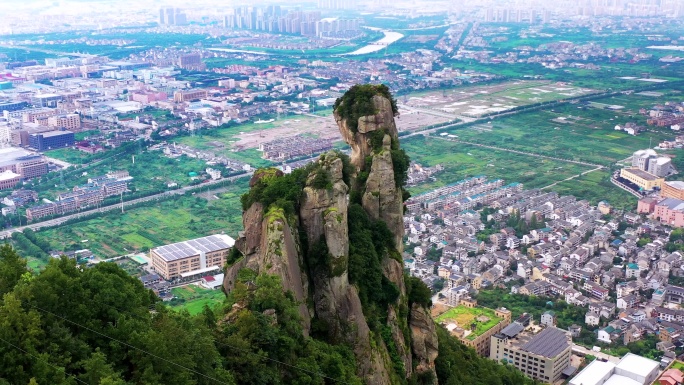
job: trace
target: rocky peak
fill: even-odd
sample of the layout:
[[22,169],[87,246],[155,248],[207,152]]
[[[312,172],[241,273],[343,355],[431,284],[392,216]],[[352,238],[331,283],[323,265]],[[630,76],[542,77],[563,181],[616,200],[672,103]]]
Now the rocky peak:
[[274,169],[258,170],[250,182],[250,191],[242,197],[244,230],[235,245],[244,258],[231,258],[236,262],[226,269],[224,288],[229,292],[239,270],[248,266],[256,272],[280,276],[285,290],[290,292],[300,305],[299,310],[305,334],[350,346],[356,355],[357,373],[368,384],[393,384],[426,371],[433,371],[436,345],[435,331],[426,308],[409,304],[401,259],[403,228],[402,222],[405,174],[408,167],[408,158],[400,148],[395,122],[396,106],[386,86],[367,85],[354,87],[335,104],[335,117],[343,137],[352,148],[351,158],[333,151],[321,155],[317,162],[286,175]]
[[398,113],[394,102],[385,86],[365,85],[361,86],[356,85],[337,101],[334,116],[344,141],[352,147],[351,161],[357,170],[365,170],[365,158],[371,155],[373,150],[371,137],[376,131],[388,133],[393,141],[398,141],[398,133],[394,119]]

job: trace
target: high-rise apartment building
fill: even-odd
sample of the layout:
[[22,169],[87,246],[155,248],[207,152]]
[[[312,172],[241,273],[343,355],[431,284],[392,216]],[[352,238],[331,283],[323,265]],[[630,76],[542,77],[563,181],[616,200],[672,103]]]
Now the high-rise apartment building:
[[187,24],[187,16],[183,13],[181,9],[177,8],[169,7],[165,7],[159,9],[159,17],[158,21],[159,25],[183,25]]
[[318,0],[317,4],[320,9],[348,10],[352,10],[357,8],[357,0]]
[[[297,11],[285,12],[278,6],[263,7],[265,8],[251,7],[242,7],[234,8],[232,13],[223,18],[223,27],[230,29],[241,29],[256,30],[276,33],[299,34],[306,36],[314,36],[318,35],[317,31],[322,29],[316,25],[321,19],[321,13],[318,11]],[[351,22],[345,20],[338,22],[339,26],[334,29],[347,31],[350,28],[359,29],[360,20],[355,20]]]
[[202,70],[206,69],[206,65],[202,62],[200,53],[192,53],[190,54],[185,54],[180,56],[178,60],[178,67],[188,70]]

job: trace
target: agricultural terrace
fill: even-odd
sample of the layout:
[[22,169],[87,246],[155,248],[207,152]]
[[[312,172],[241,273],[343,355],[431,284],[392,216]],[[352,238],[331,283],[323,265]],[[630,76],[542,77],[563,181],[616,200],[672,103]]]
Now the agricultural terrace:
[[[452,323],[466,331],[464,337],[468,340],[473,340],[483,334],[503,320],[502,318],[496,316],[493,310],[486,308],[478,307],[470,308],[463,306],[459,306],[448,310],[434,319],[436,322],[444,325],[448,328]],[[471,325],[475,323],[475,329],[471,332]]]
[[474,118],[487,114],[503,112],[518,107],[539,103],[586,95],[595,92],[594,90],[576,87],[565,83],[554,83],[547,81],[513,81],[498,84],[457,88],[446,90],[425,92],[407,95],[400,98],[400,102],[409,107],[426,108],[448,113]]

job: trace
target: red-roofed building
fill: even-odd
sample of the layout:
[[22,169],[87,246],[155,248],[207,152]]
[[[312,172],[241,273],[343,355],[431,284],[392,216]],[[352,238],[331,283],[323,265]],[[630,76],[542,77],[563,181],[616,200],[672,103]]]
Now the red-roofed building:
[[661,385],[676,385],[681,384],[684,380],[684,374],[678,369],[669,369],[663,373],[657,382]]
[[215,289],[221,286],[223,282],[224,274],[220,274],[213,276],[209,276],[203,277],[200,283],[200,285],[208,289]]

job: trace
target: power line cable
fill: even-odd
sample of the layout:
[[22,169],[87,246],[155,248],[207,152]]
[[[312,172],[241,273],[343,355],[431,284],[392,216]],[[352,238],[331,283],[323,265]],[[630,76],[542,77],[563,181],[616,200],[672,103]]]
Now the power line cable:
[[[293,369],[297,370],[316,376],[339,383],[345,384],[349,384],[348,382],[330,377],[322,373],[299,367],[282,361],[258,354],[258,353],[214,340],[215,344],[226,347],[245,353],[257,356],[259,358],[286,366]],[[66,318],[40,308],[34,305],[29,305],[39,310],[73,324],[122,344],[131,348],[145,353],[157,358],[165,361],[194,373],[221,383],[225,383],[219,380],[203,374],[179,364],[173,362],[141,349],[124,342],[123,342],[87,327],[79,324]],[[122,312],[126,311],[112,305],[103,303],[98,301],[91,301]]]
[[0,341],[2,341],[26,354],[34,359],[42,361],[48,365],[60,371],[64,372],[64,374],[73,378],[77,381],[86,385],[90,385],[88,383],[82,380],[71,374],[66,373],[66,372],[65,368],[57,366],[43,359],[32,354],[18,346],[12,343],[1,338],[0,337]]
[[34,305],[28,305],[40,311],[58,318],[106,338],[133,349],[146,354],[157,359],[178,367],[213,381],[221,384],[230,385],[230,384],[211,376],[202,373],[183,365],[177,363],[137,347],[125,342],[112,337],[88,327],[46,310]]

